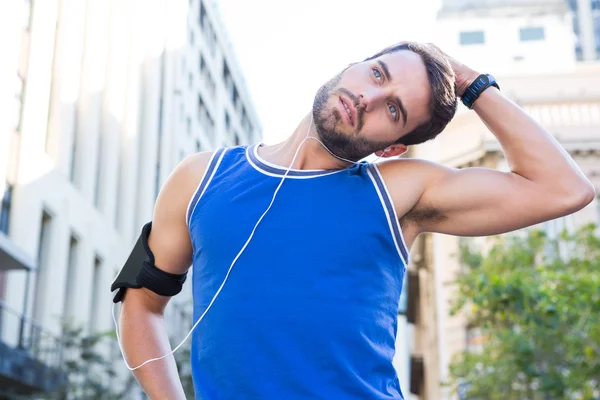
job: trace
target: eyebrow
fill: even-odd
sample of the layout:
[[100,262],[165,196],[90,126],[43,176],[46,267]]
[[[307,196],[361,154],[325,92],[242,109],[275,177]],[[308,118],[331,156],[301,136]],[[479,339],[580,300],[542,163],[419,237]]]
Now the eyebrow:
[[[404,126],[406,126],[407,120],[407,111],[403,104],[401,100],[397,95],[395,99],[400,109],[401,113],[403,117]],[[384,62],[381,60],[377,60],[377,61],[381,67],[385,76],[387,80],[391,82],[392,78],[390,74],[388,65]]]

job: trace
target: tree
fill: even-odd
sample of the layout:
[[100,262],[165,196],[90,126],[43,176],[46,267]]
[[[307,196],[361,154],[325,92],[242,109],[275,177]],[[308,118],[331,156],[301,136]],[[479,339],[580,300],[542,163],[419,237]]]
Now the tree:
[[84,327],[78,327],[67,324],[63,327],[62,343],[63,349],[63,358],[62,369],[67,375],[66,385],[60,387],[57,393],[49,393],[43,397],[38,395],[34,398],[109,400],[127,399],[132,388],[136,383],[133,376],[128,376],[124,379],[118,379],[117,367],[120,357],[113,349],[117,345],[114,331],[103,332],[86,335]]
[[460,255],[465,270],[457,279],[457,296],[451,308],[451,315],[467,311],[470,326],[479,328],[483,340],[478,351],[468,351],[455,358],[450,367],[451,383],[456,389],[461,382],[461,399],[508,399],[596,399],[600,397],[600,242],[593,225],[588,225],[573,234],[564,233],[555,241],[540,231],[529,231],[522,237],[513,236],[500,239],[485,256],[470,246],[462,246]]

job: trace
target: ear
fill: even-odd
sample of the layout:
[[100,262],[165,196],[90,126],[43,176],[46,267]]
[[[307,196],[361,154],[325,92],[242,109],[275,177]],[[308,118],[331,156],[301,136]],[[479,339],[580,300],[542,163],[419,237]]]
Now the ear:
[[403,144],[393,144],[382,150],[378,151],[374,154],[380,157],[386,158],[400,156],[408,150],[407,146]]

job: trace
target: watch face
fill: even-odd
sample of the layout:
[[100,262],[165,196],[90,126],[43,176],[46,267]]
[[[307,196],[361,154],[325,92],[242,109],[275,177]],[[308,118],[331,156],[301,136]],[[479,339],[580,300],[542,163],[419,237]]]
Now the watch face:
[[488,76],[484,75],[481,75],[479,84],[484,86],[489,84],[489,80]]

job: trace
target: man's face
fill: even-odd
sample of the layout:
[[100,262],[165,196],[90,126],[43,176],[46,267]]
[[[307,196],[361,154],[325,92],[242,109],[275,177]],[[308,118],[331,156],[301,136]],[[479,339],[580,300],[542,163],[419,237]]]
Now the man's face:
[[313,116],[318,135],[325,145],[337,156],[355,161],[359,160],[394,143],[400,138],[428,120],[428,106],[430,95],[430,87],[424,63],[419,55],[409,50],[400,50],[369,61],[353,64],[320,88],[313,103]]

